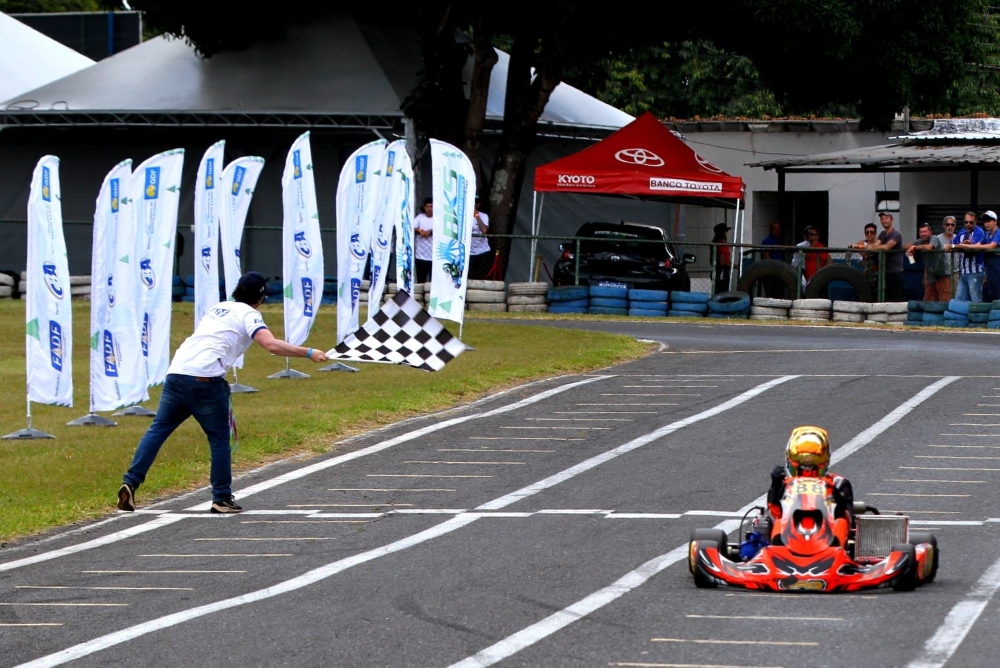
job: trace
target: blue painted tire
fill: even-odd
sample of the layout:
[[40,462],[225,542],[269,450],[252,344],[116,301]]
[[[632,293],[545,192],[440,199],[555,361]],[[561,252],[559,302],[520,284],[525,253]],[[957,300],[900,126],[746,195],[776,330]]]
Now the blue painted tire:
[[596,307],[592,306],[587,310],[588,314],[603,315],[628,315],[628,309],[626,308]]
[[567,308],[582,309],[581,312],[585,312],[590,303],[588,299],[577,299],[579,300],[550,302],[550,312],[552,307],[562,307]]
[[959,328],[966,328],[969,326],[967,321],[952,320],[947,320],[942,324],[946,327]]
[[992,307],[992,302],[969,302],[969,314],[975,314],[988,313]]
[[969,323],[983,324],[989,322],[989,313],[970,313],[968,317]]
[[555,305],[549,305],[547,313],[568,314],[572,313],[579,314],[587,314],[587,307],[576,306],[574,307],[565,306],[564,304],[557,304]]
[[989,321],[1000,321],[1000,310],[991,310],[989,313]]
[[586,286],[563,286],[559,287],[553,287],[548,289],[546,295],[549,302],[563,302],[576,301],[589,298],[589,288]]
[[641,308],[629,308],[627,315],[635,317],[665,317],[668,312],[665,310],[656,310]]
[[922,322],[927,323],[940,323],[944,322],[945,318],[944,314],[925,312],[922,315]]
[[717,294],[710,299],[708,303],[710,313],[725,314],[730,314],[749,309],[751,304],[751,299],[749,295],[743,292],[732,291]]
[[948,303],[947,310],[953,313],[958,314],[967,315],[969,311],[970,302],[952,299]]
[[703,314],[691,311],[683,311],[671,309],[667,311],[667,316],[680,317],[702,317]]
[[622,287],[600,286],[592,286],[589,287],[589,296],[593,298],[628,299],[629,289]]
[[707,302],[703,303],[677,302],[673,302],[670,307],[670,310],[683,311],[701,314],[707,313],[709,308]]
[[664,314],[669,308],[667,301],[647,301],[629,300],[629,308],[659,311]]
[[628,299],[632,301],[657,302],[666,302],[669,298],[669,291],[638,289],[632,289],[628,291]]
[[943,314],[948,307],[948,303],[944,302],[923,302],[923,312],[926,313]]
[[990,329],[1000,329],[1000,320],[996,320],[994,321],[989,321],[987,324],[987,328]]
[[707,293],[702,293],[678,291],[670,291],[669,296],[671,302],[678,303],[689,303],[704,304],[708,302],[711,296]]
[[628,309],[629,304],[627,299],[621,298],[595,297],[592,295],[589,306],[592,308],[597,307],[621,309]]

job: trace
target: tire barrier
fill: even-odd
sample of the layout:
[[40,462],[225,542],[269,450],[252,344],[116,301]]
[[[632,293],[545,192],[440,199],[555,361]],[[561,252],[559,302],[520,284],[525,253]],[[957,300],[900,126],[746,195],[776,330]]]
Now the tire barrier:
[[630,301],[651,302],[667,302],[669,299],[669,291],[638,289],[632,289],[627,291],[627,296]]
[[849,265],[840,263],[828,265],[818,270],[806,286],[804,297],[809,298],[829,297],[830,285],[838,281],[846,282],[856,294],[854,301],[869,302],[875,296],[871,294],[871,289],[867,279],[861,271]]
[[710,297],[708,293],[677,291],[669,291],[669,299],[671,303],[684,303],[705,304],[709,301]]
[[587,310],[587,313],[597,315],[628,315],[628,308],[618,308],[594,306],[590,306]]
[[549,313],[565,314],[573,314],[571,313],[583,314],[587,314],[587,306],[567,306],[570,302],[562,302],[560,303],[550,304],[548,310]]
[[603,308],[628,309],[629,305],[629,300],[624,298],[596,297],[594,297],[592,293],[589,306]]
[[670,305],[670,311],[683,312],[688,315],[693,314],[698,314],[703,315],[707,313],[709,308],[707,301],[702,303],[686,302],[680,302],[672,301]]
[[586,286],[564,286],[549,288],[546,293],[546,297],[550,303],[557,302],[577,301],[585,299],[589,301],[589,288]]
[[592,298],[604,298],[628,300],[629,296],[629,291],[626,287],[606,286],[590,286],[588,295]]
[[[662,310],[658,310],[642,308],[629,308],[627,315],[635,317],[654,317],[661,318],[667,316],[667,309]],[[998,321],[998,325],[1000,325],[1000,321]],[[643,303],[642,301],[637,303]]]
[[789,264],[779,260],[759,260],[750,265],[742,274],[737,285],[737,290],[755,297],[759,296],[763,297],[792,299],[798,294],[799,280],[797,273]]

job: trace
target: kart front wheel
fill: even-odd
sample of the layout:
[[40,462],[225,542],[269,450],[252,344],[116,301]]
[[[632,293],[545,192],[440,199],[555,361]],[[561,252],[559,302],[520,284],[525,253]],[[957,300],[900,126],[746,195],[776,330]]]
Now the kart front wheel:
[[[700,567],[695,563],[692,568],[694,583],[697,588],[716,588],[718,583],[706,575]],[[711,540],[699,540],[691,558],[697,563],[701,551],[705,549],[720,549],[718,542]]]
[[907,557],[907,561],[904,572],[899,575],[895,581],[893,581],[892,586],[895,591],[911,591],[915,589],[918,584],[918,567],[916,557],[916,550],[914,545],[907,543],[905,544],[898,544],[892,547],[891,553],[902,552],[906,553]]
[[695,529],[692,533],[689,545],[692,547],[689,550],[689,569],[691,573],[695,573],[695,567],[696,556],[694,553],[694,544],[709,541],[716,542],[721,555],[727,558],[731,558],[727,536],[726,532],[719,529]]
[[921,582],[926,583],[933,582],[937,574],[939,563],[939,552],[938,543],[935,536],[928,532],[916,532],[910,534],[909,541],[910,545],[915,545],[923,543],[930,543],[933,547],[933,555],[929,575]]

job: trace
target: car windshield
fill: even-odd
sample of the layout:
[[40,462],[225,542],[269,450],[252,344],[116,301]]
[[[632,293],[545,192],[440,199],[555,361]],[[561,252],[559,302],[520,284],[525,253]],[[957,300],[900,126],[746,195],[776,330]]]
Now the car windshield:
[[[580,251],[584,254],[606,253],[610,252],[644,257],[663,258],[667,257],[667,251],[662,231],[656,228],[650,228],[639,226],[594,227],[585,225],[579,231],[577,236],[589,238],[580,242]],[[660,243],[650,243],[655,241]]]

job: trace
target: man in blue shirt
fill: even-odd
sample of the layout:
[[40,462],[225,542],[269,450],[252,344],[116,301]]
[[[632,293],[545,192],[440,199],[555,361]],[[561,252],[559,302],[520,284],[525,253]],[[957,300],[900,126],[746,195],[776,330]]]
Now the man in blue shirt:
[[964,217],[964,229],[956,235],[952,247],[945,250],[963,251],[960,257],[960,274],[955,296],[957,300],[976,302],[982,302],[983,277],[985,271],[982,252],[973,247],[983,243],[984,231],[976,225],[977,217],[975,212],[965,212]]
[[[761,241],[761,245],[768,246],[782,246],[786,245],[781,232],[781,225],[779,221],[772,221],[769,226],[769,234]],[[761,258],[785,261],[785,252],[780,250],[771,250],[761,251]]]

